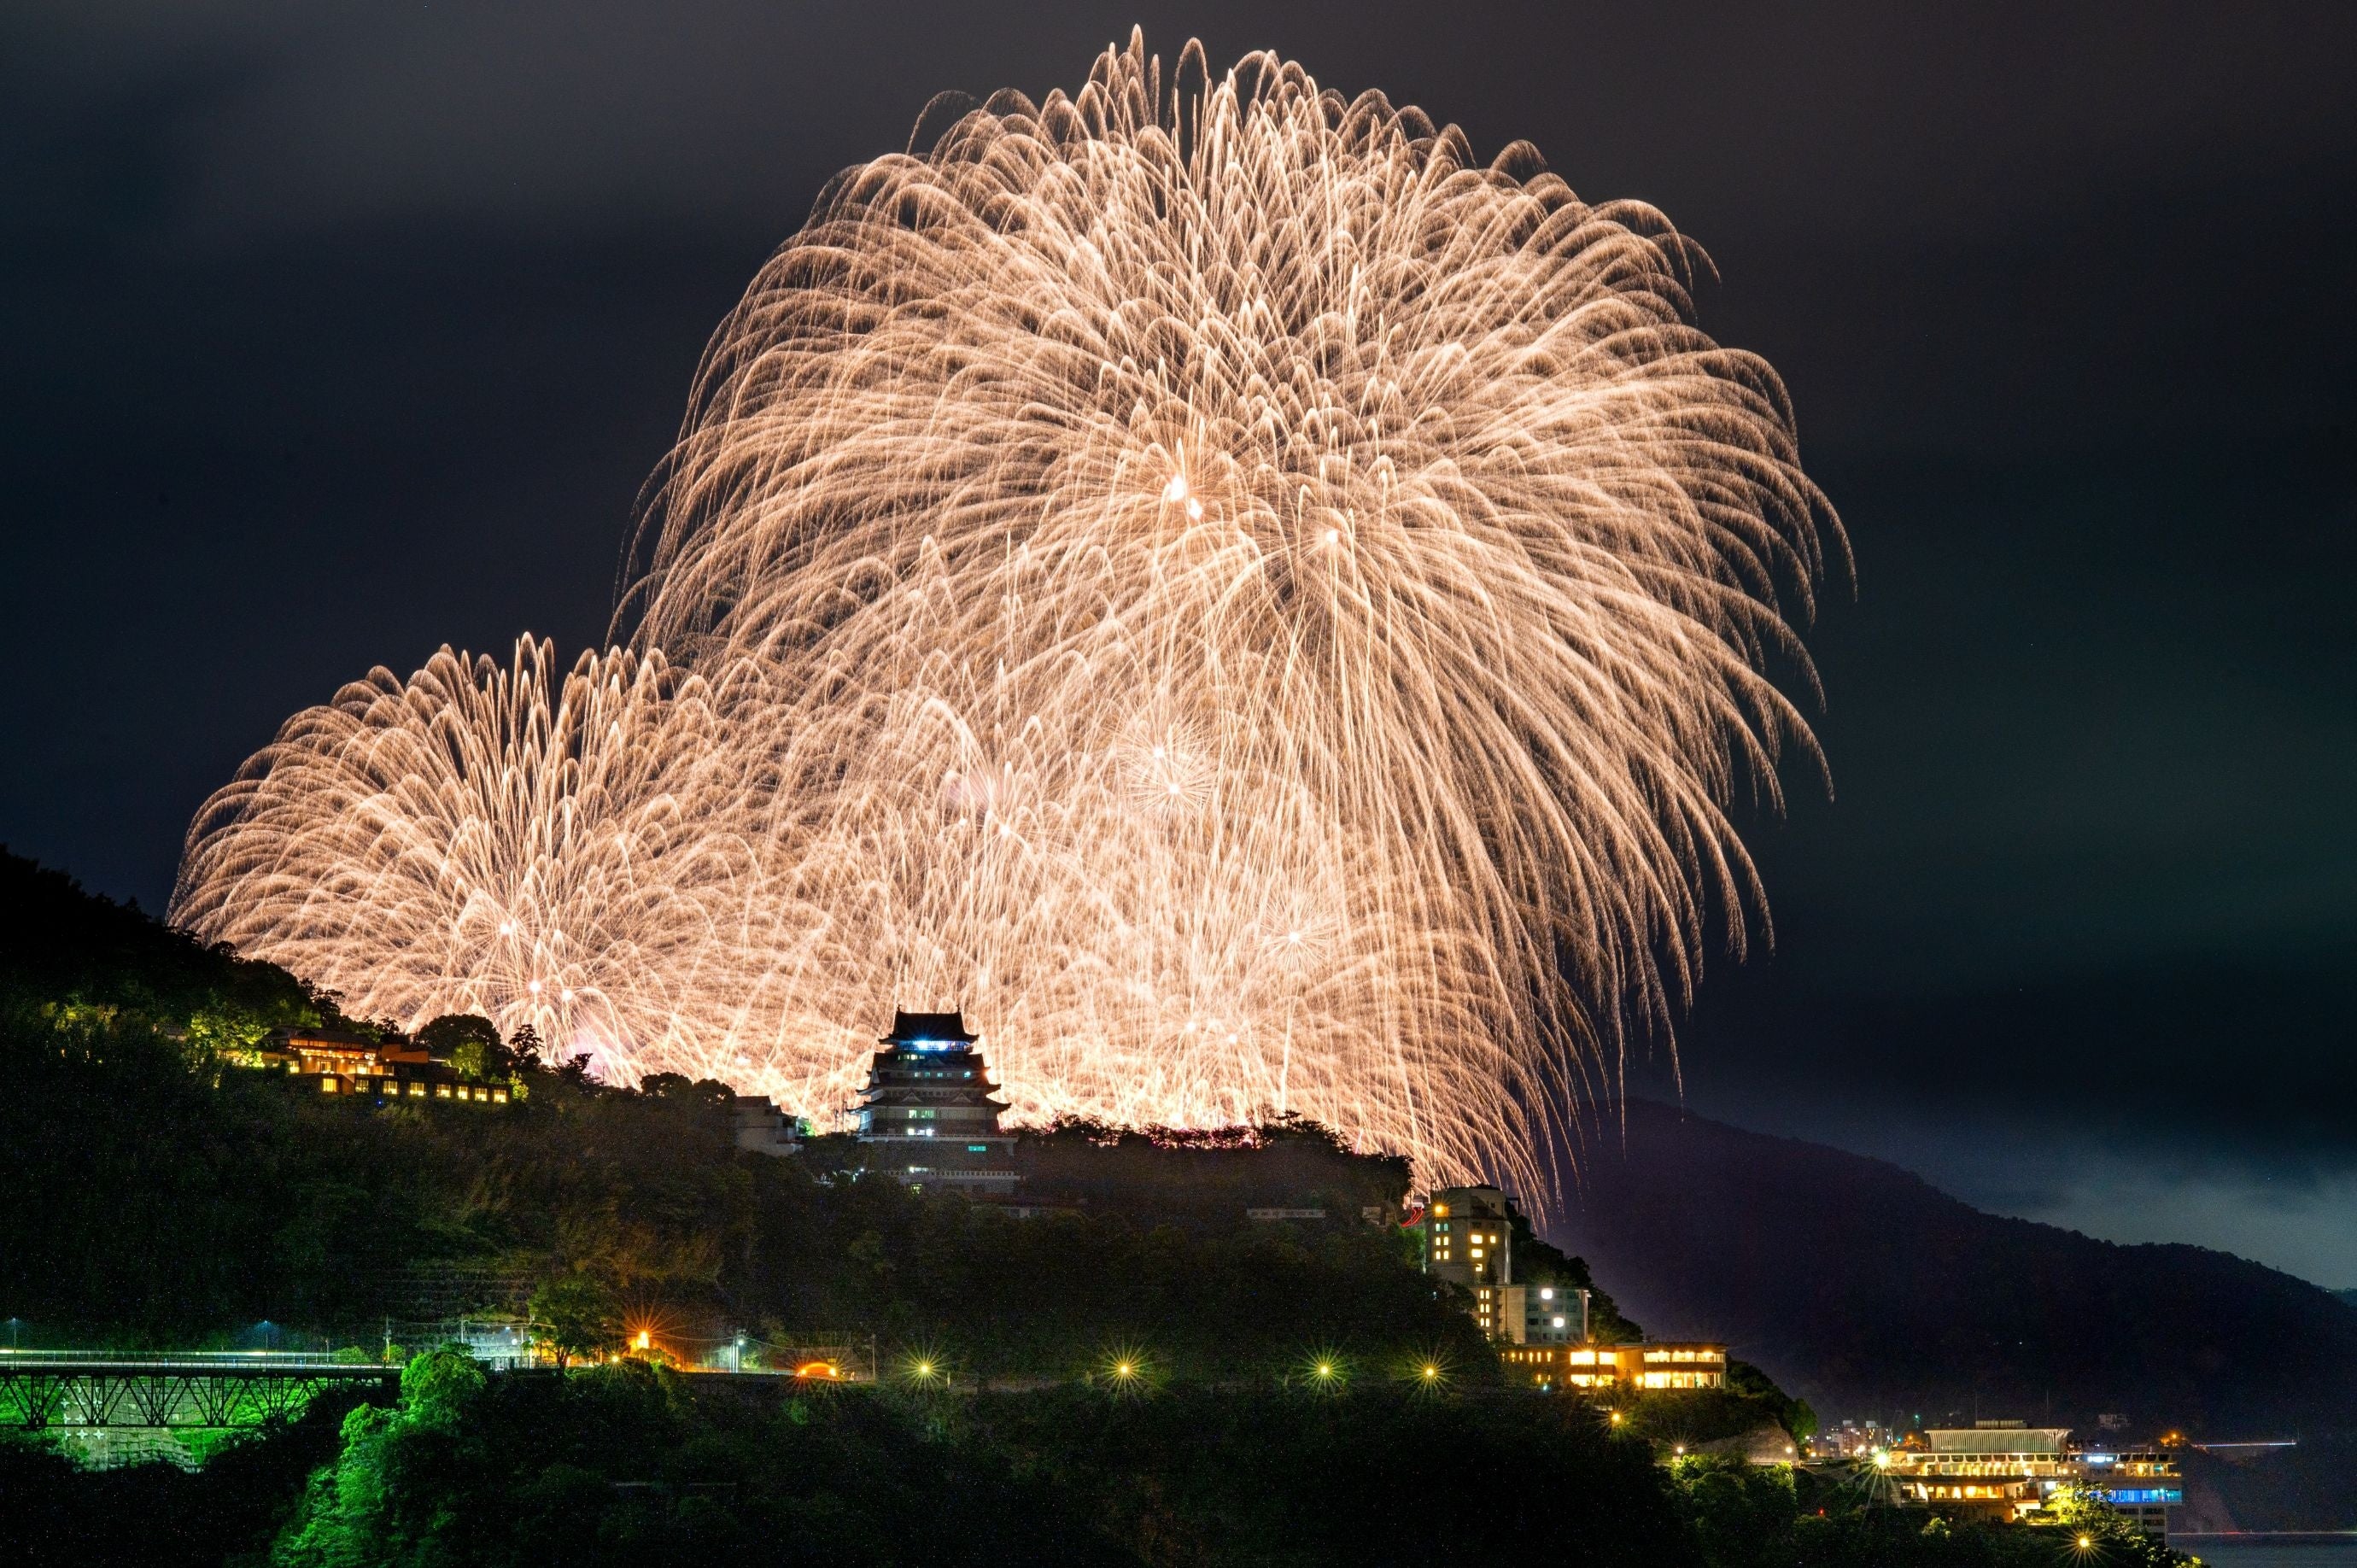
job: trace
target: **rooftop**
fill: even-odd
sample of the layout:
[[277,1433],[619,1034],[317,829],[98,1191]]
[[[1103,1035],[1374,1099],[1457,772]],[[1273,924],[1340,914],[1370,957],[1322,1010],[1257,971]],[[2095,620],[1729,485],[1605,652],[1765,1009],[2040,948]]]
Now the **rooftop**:
[[897,1009],[892,1031],[879,1043],[897,1046],[919,1043],[973,1043],[979,1037],[968,1031],[963,1024],[962,1011],[936,1012],[911,1012]]

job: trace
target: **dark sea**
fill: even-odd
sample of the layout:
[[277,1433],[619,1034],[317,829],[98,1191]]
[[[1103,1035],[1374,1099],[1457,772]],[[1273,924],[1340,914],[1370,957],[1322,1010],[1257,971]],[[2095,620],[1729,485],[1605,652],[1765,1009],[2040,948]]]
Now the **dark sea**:
[[2198,1556],[2212,1568],[2357,1568],[2357,1531],[2334,1536],[2301,1535],[2278,1537],[2247,1536],[2234,1538],[2178,1534],[2169,1542],[2174,1548]]

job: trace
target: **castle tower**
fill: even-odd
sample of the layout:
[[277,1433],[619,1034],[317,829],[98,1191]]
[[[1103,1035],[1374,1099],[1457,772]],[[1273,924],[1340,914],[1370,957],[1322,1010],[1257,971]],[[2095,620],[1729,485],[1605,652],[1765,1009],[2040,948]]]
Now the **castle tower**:
[[1009,1193],[1019,1178],[1012,1166],[1013,1136],[1000,1133],[999,1117],[1007,1105],[993,1097],[996,1089],[960,1012],[912,1013],[897,1009],[892,1032],[881,1039],[857,1108],[856,1137],[876,1149],[876,1168],[918,1187],[939,1184],[979,1196]]

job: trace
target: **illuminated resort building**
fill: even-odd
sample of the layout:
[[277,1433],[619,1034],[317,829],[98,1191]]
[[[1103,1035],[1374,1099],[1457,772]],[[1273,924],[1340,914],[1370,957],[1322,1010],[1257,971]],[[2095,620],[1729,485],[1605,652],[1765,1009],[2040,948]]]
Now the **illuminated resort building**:
[[460,1102],[505,1105],[511,1098],[507,1086],[468,1081],[447,1062],[435,1059],[425,1048],[396,1037],[382,1040],[365,1035],[324,1029],[298,1028],[277,1031],[265,1044],[241,1056],[246,1065],[284,1071],[296,1080],[317,1088],[319,1092],[369,1099],[378,1104]]
[[2033,1521],[2060,1491],[2074,1487],[2106,1501],[2148,1536],[2166,1541],[2168,1508],[2182,1503],[2181,1474],[2173,1456],[2162,1451],[2123,1451],[2104,1447],[2072,1448],[2069,1428],[2029,1427],[2019,1421],[1983,1421],[1969,1428],[1928,1429],[1922,1447],[1892,1449],[1879,1461],[1905,1499],[1952,1516]]
[[1506,1195],[1493,1186],[1448,1187],[1433,1193],[1425,1211],[1423,1228],[1426,1273],[1468,1290],[1474,1297],[1476,1319],[1487,1338],[1507,1338],[1505,1289],[1511,1281],[1511,1226]]
[[877,1167],[917,1187],[942,1185],[981,1195],[1009,1193],[1019,1178],[1011,1163],[1015,1139],[998,1130],[1006,1102],[991,1098],[997,1088],[987,1079],[987,1068],[959,1013],[896,1012],[892,1032],[881,1039],[857,1107],[856,1137],[880,1155]]
[[1652,1392],[1725,1388],[1727,1380],[1727,1350],[1723,1345],[1692,1342],[1658,1342],[1634,1345],[1523,1345],[1501,1350],[1507,1367],[1536,1387],[1586,1391]]
[[1587,1310],[1588,1292],[1584,1289],[1555,1285],[1509,1284],[1501,1289],[1501,1338],[1516,1346],[1567,1346],[1584,1344],[1589,1339]]

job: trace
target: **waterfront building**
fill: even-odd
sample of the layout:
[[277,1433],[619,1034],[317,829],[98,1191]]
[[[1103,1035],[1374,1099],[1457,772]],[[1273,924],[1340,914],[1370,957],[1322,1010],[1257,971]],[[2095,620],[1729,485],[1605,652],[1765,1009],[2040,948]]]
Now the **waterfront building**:
[[2151,1539],[2167,1544],[2169,1509],[2183,1503],[2182,1473],[2175,1454],[2159,1447],[2120,1447],[2104,1443],[2075,1447],[2072,1454],[2080,1487],[2104,1500]]
[[980,1196],[1010,1193],[1020,1177],[1012,1167],[1013,1136],[1001,1133],[998,1120],[1006,1108],[987,1076],[986,1064],[959,1012],[913,1013],[897,1009],[891,1032],[881,1039],[857,1104],[856,1134],[859,1142],[876,1148],[877,1169],[916,1187],[942,1185]]
[[2164,1450],[2124,1450],[2105,1444],[2071,1446],[2069,1428],[2028,1426],[2018,1420],[1983,1420],[1971,1428],[1928,1428],[1921,1446],[1889,1450],[1884,1466],[1903,1498],[1945,1514],[2035,1522],[2061,1492],[2073,1488],[2108,1503],[2152,1538],[2166,1542],[2169,1509],[2182,1503],[2181,1476],[2174,1457]]

